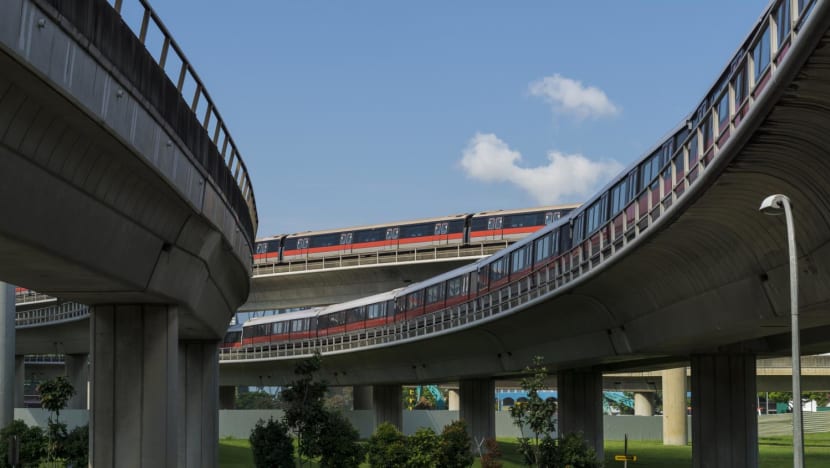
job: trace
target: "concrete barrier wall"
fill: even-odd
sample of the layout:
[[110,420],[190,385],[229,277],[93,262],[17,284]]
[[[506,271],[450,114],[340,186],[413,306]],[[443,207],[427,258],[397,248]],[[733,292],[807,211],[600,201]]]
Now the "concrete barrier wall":
[[[18,419],[22,420],[29,426],[38,426],[45,429],[48,423],[49,412],[40,408],[14,408],[14,419]],[[76,427],[88,424],[88,410],[76,410],[68,409],[60,412],[60,421],[67,424],[67,429],[70,431]]]

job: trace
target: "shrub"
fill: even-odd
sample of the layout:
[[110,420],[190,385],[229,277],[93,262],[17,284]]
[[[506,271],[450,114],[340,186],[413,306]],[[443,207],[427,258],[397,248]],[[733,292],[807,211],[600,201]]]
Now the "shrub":
[[481,464],[482,468],[502,468],[503,464],[497,460],[502,457],[502,453],[500,447],[495,439],[491,438],[487,438],[484,442],[484,452],[481,456]]
[[447,468],[462,468],[470,466],[473,462],[474,458],[471,450],[472,446],[472,441],[466,429],[466,424],[462,421],[455,421],[444,427],[441,436],[441,443],[442,449],[440,466]]
[[318,441],[321,454],[320,464],[321,468],[357,468],[365,457],[365,449],[359,442],[359,433],[344,416],[337,412],[329,411],[326,415]]
[[7,468],[9,441],[13,435],[18,436],[20,441],[19,450],[19,460],[22,466],[36,466],[39,460],[46,455],[46,447],[47,441],[44,433],[39,427],[29,427],[21,420],[15,420],[0,431],[0,467]]
[[292,439],[288,433],[288,427],[283,423],[270,418],[267,422],[259,420],[252,431],[249,440],[252,449],[255,466],[259,468],[271,467],[286,468],[293,468],[294,464],[294,448]]
[[407,442],[409,453],[409,458],[406,465],[409,468],[431,468],[439,465],[441,460],[441,438],[430,428],[419,428],[413,436],[408,437]]
[[575,468],[598,468],[603,465],[598,459],[595,450],[587,445],[586,441],[581,433],[569,433],[561,437],[558,442],[557,453],[559,466],[569,466]]
[[63,443],[61,456],[65,458],[68,464],[78,467],[88,466],[89,452],[88,454],[89,444],[89,434],[88,425],[78,426],[68,433]]
[[397,468],[405,465],[409,457],[409,453],[406,443],[406,438],[396,427],[386,422],[379,425],[373,435],[369,438],[368,445],[368,459],[370,466],[378,468]]

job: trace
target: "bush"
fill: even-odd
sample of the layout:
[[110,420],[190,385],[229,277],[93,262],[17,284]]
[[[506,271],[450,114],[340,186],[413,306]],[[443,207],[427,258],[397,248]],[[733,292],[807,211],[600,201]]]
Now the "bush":
[[378,468],[397,468],[406,464],[409,457],[409,453],[406,443],[406,438],[399,430],[387,421],[378,426],[374,434],[369,438],[368,445],[368,459],[370,466]]
[[603,465],[598,459],[595,450],[587,445],[586,441],[581,433],[569,433],[561,437],[558,442],[557,453],[559,466],[569,466],[575,468],[598,468]]
[[326,416],[318,441],[321,453],[320,466],[324,468],[357,468],[365,457],[365,449],[359,442],[359,433],[343,415],[338,412],[329,411]]
[[471,450],[472,446],[472,441],[466,429],[466,424],[462,421],[456,421],[444,427],[441,436],[441,443],[442,449],[440,466],[447,468],[463,468],[472,465],[474,458]]
[[249,440],[252,449],[255,466],[259,468],[273,467],[284,468],[294,468],[294,448],[292,439],[289,435],[287,425],[279,421],[274,421],[272,417],[267,422],[259,420],[251,433]]
[[15,420],[0,431],[0,467],[7,468],[9,441],[13,435],[17,435],[20,441],[19,452],[19,460],[22,466],[37,466],[38,461],[46,455],[46,449],[47,439],[42,429],[35,427],[29,427],[21,420]]
[[407,442],[409,457],[406,466],[409,468],[431,468],[439,465],[441,460],[441,438],[430,428],[419,428],[412,436],[408,437]]
[[502,468],[503,464],[497,460],[502,457],[502,453],[499,444],[494,438],[487,438],[484,442],[484,451],[481,455],[481,464],[482,468]]
[[60,456],[65,457],[68,463],[78,467],[88,466],[88,462],[89,456],[88,452],[89,446],[89,434],[88,425],[78,426],[68,433],[63,443],[63,451]]

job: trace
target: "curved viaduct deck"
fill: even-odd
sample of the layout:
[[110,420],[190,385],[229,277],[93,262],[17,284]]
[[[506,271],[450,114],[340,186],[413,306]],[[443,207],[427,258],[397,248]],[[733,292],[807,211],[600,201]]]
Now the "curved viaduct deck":
[[[763,92],[755,94],[749,112],[708,164],[699,163],[700,176],[678,196],[671,190],[671,207],[660,206],[655,216],[647,215],[649,226],[619,246],[611,244],[596,265],[589,260],[574,273],[472,317],[474,323],[453,322],[448,326],[422,328],[423,333],[397,333],[355,343],[323,344],[325,378],[338,384],[437,382],[470,377],[514,375],[537,355],[543,355],[553,370],[595,366],[606,369],[635,368],[645,364],[682,362],[691,354],[733,349],[770,356],[787,351],[789,311],[785,232],[780,220],[758,213],[759,201],[773,193],[787,193],[793,200],[800,253],[803,342],[805,352],[830,349],[830,290],[823,286],[830,282],[830,173],[826,151],[830,144],[830,46],[830,2],[818,1],[781,64],[776,64]],[[276,382],[290,380],[293,362],[313,348],[299,348],[277,352],[223,355],[222,373],[229,383],[246,375],[269,375]]]

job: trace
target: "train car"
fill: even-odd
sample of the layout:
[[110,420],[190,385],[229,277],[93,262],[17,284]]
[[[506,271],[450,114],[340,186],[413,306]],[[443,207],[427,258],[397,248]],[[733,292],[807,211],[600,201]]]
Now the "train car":
[[318,316],[317,325],[317,336],[321,337],[382,326],[386,325],[394,313],[394,299],[396,295],[403,287],[394,290],[322,308]]
[[250,319],[242,325],[241,346],[268,345],[277,345],[292,340],[307,339],[316,336],[316,328],[317,316],[321,307],[306,310]]
[[450,271],[421,282],[399,289],[395,299],[395,309],[394,322],[412,318],[461,303],[469,299],[471,292],[471,277],[477,273],[478,266],[483,260],[478,261]]
[[467,243],[474,244],[501,241],[517,240],[543,227],[552,223],[566,215],[579,206],[579,204],[569,204],[525,209],[486,211],[477,213],[471,217]]
[[257,240],[255,244],[254,260],[254,264],[265,264],[278,263],[280,259],[282,240],[286,235],[279,235]]
[[320,231],[312,231],[286,236],[283,241],[282,260],[286,262],[298,260],[381,251],[390,251],[405,249],[463,244],[468,213],[450,216],[422,219],[413,221]]
[[219,345],[220,348],[228,349],[229,348],[237,348],[241,347],[242,343],[242,324],[236,324],[229,327],[226,332],[222,340]]

